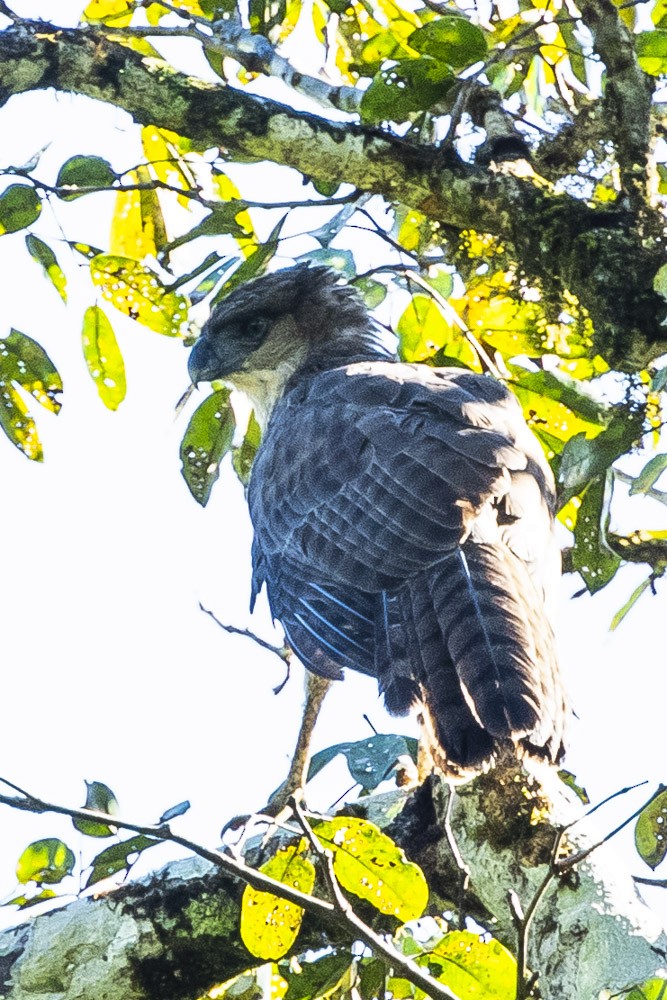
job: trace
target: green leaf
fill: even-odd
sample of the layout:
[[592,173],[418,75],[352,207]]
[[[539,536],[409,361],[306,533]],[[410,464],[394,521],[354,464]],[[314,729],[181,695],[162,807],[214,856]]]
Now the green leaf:
[[361,1000],[374,1000],[387,996],[386,988],[387,966],[382,960],[375,958],[363,958],[358,964],[358,980],[357,987]]
[[163,841],[141,835],[137,835],[121,842],[114,844],[100,852],[92,861],[92,869],[86,882],[85,889],[104,879],[130,868],[136,861],[140,853],[151,847],[164,842]]
[[16,330],[12,330],[9,336],[0,340],[0,425],[14,445],[33,461],[43,461],[43,452],[36,425],[23,398],[15,386],[18,385],[31,394],[43,407],[57,414],[62,406],[56,396],[62,391],[62,381],[50,358],[37,342]]
[[[417,362],[433,359],[437,352],[441,352],[454,362],[458,361],[471,369],[480,370],[479,360],[473,348],[458,328],[449,323],[435,299],[423,294],[416,294],[408,304],[398,322],[399,352],[402,359],[409,362]],[[438,358],[438,363],[445,363],[444,359]]]
[[[107,813],[114,816],[118,811],[118,803],[112,790],[102,782],[94,781],[90,782],[86,781],[86,801],[82,808]],[[115,827],[95,821],[82,820],[74,817],[72,821],[75,828],[84,835],[94,837],[108,837],[114,835],[116,831]]]
[[[292,946],[299,932],[303,916],[303,908],[271,893],[259,891],[250,886],[246,886],[242,897],[240,930],[242,941],[250,953],[265,960],[281,958]],[[315,880],[315,869],[311,861],[304,855],[307,843],[303,838],[298,844],[280,849],[268,862],[261,866],[260,871],[285,884],[307,894],[311,893]]]
[[67,303],[66,277],[59,265],[53,251],[44,241],[32,234],[27,234],[25,238],[27,248],[33,260],[41,266],[46,276],[52,283],[63,301]]
[[622,622],[635,604],[646,590],[650,587],[653,580],[653,574],[651,574],[636,587],[628,599],[613,617],[609,627],[609,631],[614,631]]
[[83,353],[89,372],[95,383],[101,399],[109,409],[116,410],[125,397],[126,391],[126,381],[124,364],[113,329],[109,320],[102,310],[96,305],[87,309],[84,315],[82,334]]
[[261,429],[252,411],[243,441],[240,446],[232,448],[232,467],[245,488],[248,484],[252,467],[261,439]]
[[23,894],[8,900],[0,905],[4,906],[15,905],[23,910],[40,903],[57,897],[57,893],[51,889],[42,889],[41,891],[29,896]]
[[52,361],[42,347],[30,337],[14,329],[7,337],[0,340],[0,376],[12,380],[20,385],[28,392],[46,409],[56,414],[60,411],[61,403],[56,397],[62,392],[63,386],[60,376]]
[[589,481],[607,470],[615,460],[630,449],[641,434],[643,423],[643,412],[618,407],[607,428],[594,438],[587,438],[584,433],[577,433],[567,441],[562,453],[559,471],[559,480],[562,485],[562,493],[564,498],[568,499],[573,496]]
[[667,1000],[667,981],[662,978],[652,978],[635,987],[624,998],[624,1000]]
[[93,282],[101,288],[104,298],[120,311],[154,331],[163,335],[176,337],[181,335],[181,328],[187,317],[187,301],[182,295],[168,290],[152,270],[132,259],[113,255],[101,254],[91,260],[90,267]]
[[647,493],[654,485],[658,479],[667,469],[667,453],[663,453],[655,456],[649,460],[641,472],[634,480],[629,490],[630,495],[643,494]]
[[[283,1000],[311,1000],[311,998],[323,998],[340,988],[344,980],[350,980],[354,969],[353,958],[348,950],[325,955],[318,959],[304,962],[298,966],[298,971],[281,965],[280,974],[286,980],[288,985]],[[349,981],[348,988],[353,984]]]
[[389,776],[399,758],[403,756],[413,757],[407,740],[404,736],[389,734],[377,734],[367,739],[351,743],[343,752],[352,777],[367,791],[372,791]]
[[354,282],[355,286],[362,296],[366,307],[370,310],[374,309],[384,301],[388,292],[387,286],[380,282],[368,277]]
[[667,30],[657,29],[650,31],[641,32],[635,36],[635,49],[639,64],[643,71],[652,76],[658,76],[667,73]]
[[321,248],[306,253],[299,256],[298,261],[309,261],[316,264],[329,267],[345,276],[348,280],[352,280],[356,274],[356,269],[353,253],[349,250],[343,250],[331,248]]
[[83,188],[108,189],[112,187],[117,177],[107,160],[97,156],[88,156],[76,155],[67,160],[61,167],[56,182],[56,187],[69,189],[58,194],[64,200],[73,200],[84,195],[89,192],[82,190],[76,190]]
[[40,215],[42,206],[40,199],[33,187],[21,184],[13,184],[6,188],[0,195],[0,235],[7,233],[14,233],[32,224]]
[[487,42],[482,30],[464,17],[447,14],[432,21],[413,32],[408,39],[409,45],[417,51],[458,69],[465,68],[485,58],[487,51]]
[[457,996],[478,998],[482,1000],[514,1000],[516,992],[516,980],[517,970],[516,961],[509,951],[497,940],[484,941],[477,934],[467,931],[454,931],[445,935],[435,948],[417,959],[418,963],[428,967],[430,973],[450,988]]
[[235,288],[243,284],[260,273],[275,254],[279,243],[281,230],[286,217],[284,215],[278,222],[265,242],[258,245],[233,273],[229,279],[223,284],[211,301],[211,310]]
[[590,799],[585,788],[577,783],[576,776],[571,772],[564,769],[559,769],[557,773],[561,781],[576,794],[579,799],[584,805],[588,805],[590,803]]
[[185,814],[191,808],[191,804],[189,800],[184,800],[167,809],[160,817],[158,822],[161,824],[167,823],[173,819]]
[[667,854],[667,789],[661,785],[655,798],[643,809],[638,818],[635,828],[635,844],[638,852],[647,865],[654,870],[664,859]]
[[419,60],[404,59],[377,74],[363,95],[360,106],[362,120],[369,124],[378,124],[384,121],[404,121],[416,112],[427,110],[444,98],[451,88],[455,79],[450,66],[424,55]]
[[222,389],[213,393],[204,400],[191,417],[180,447],[180,456],[183,464],[182,473],[193,497],[203,506],[207,504],[214,484],[218,478],[220,462],[231,447],[235,428],[234,414],[229,403],[229,389]]
[[420,867],[407,860],[402,850],[385,834],[372,824],[364,820],[348,817],[339,817],[313,825],[313,831],[324,847],[332,851],[334,871],[342,887],[370,903],[382,913],[392,915],[402,922],[417,918],[422,915],[428,901],[428,886]]
[[372,790],[383,781],[401,756],[410,756],[416,763],[417,751],[417,741],[413,738],[392,734],[377,734],[366,740],[336,744],[314,754],[311,758],[308,773],[307,781],[311,780],[325,766],[339,755],[344,755],[351,774],[365,789]]
[[651,380],[651,390],[654,392],[661,392],[667,390],[667,364],[662,369],[658,370]]
[[17,863],[16,874],[18,880],[22,885],[32,881],[40,885],[45,884],[56,884],[72,873],[75,863],[75,855],[64,842],[56,838],[46,838],[32,843],[23,851]]
[[591,482],[584,492],[574,531],[574,545],[572,553],[572,567],[579,572],[591,594],[603,588],[613,578],[623,560],[607,546],[605,541],[609,518],[609,506],[611,498],[611,477],[607,475],[600,475]]

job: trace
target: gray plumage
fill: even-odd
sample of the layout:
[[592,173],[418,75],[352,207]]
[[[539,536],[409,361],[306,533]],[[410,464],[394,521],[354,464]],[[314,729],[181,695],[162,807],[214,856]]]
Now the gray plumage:
[[554,485],[549,467],[513,396],[498,381],[460,369],[438,369],[396,362],[379,344],[373,324],[356,292],[325,268],[302,265],[248,283],[217,306],[190,355],[191,380],[225,379],[249,394],[265,430],[250,479],[248,498],[253,525],[253,601],[265,583],[273,616],[281,621],[293,650],[311,671],[338,679],[346,666],[376,676],[389,711],[397,715],[421,705],[437,764],[451,775],[480,768],[506,743],[555,761],[561,756],[567,711],[545,601],[557,578],[557,551],[553,536]]

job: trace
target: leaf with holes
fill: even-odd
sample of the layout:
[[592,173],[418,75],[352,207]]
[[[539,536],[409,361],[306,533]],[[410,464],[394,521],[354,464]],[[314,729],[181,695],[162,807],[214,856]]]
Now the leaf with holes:
[[667,788],[660,786],[658,794],[642,811],[638,818],[635,828],[635,844],[638,852],[647,865],[654,870],[664,859],[667,854]]
[[[301,907],[273,894],[257,890],[247,885],[242,898],[240,931],[243,942],[250,953],[264,960],[278,959],[288,952],[295,941],[301,926],[304,911]],[[279,850],[268,862],[261,866],[260,871],[282,883],[307,894],[311,893],[315,880],[315,867],[304,853],[308,844],[303,838],[299,843]]]
[[[118,803],[112,790],[104,783],[98,781],[86,782],[86,801],[82,808],[106,813],[112,815],[118,814]],[[104,823],[93,820],[84,820],[73,817],[72,822],[77,830],[87,836],[96,837],[108,837],[116,834],[116,828]]]
[[444,98],[456,80],[449,65],[427,56],[423,56],[419,59],[403,59],[376,74],[361,100],[360,109],[363,121],[369,124],[378,124],[384,121],[404,121],[416,112],[427,110]]
[[75,855],[64,842],[56,838],[46,838],[32,843],[23,851],[17,863],[16,874],[18,880],[22,885],[32,881],[40,885],[45,884],[56,884],[72,873],[75,863]]
[[100,397],[107,408],[115,411],[126,396],[126,381],[124,364],[112,326],[108,318],[98,306],[92,306],[87,309],[84,315],[82,334],[83,353],[89,372],[95,383]]
[[56,397],[62,392],[63,386],[60,376],[52,361],[42,347],[30,337],[14,329],[7,337],[0,340],[0,377],[8,378],[19,384],[28,392],[46,409],[56,414],[60,411],[61,403]]
[[155,332],[168,336],[180,336],[182,326],[187,317],[187,301],[183,296],[166,288],[155,273],[147,267],[129,258],[105,254],[101,254],[91,260],[90,267],[93,282],[101,288],[104,298],[120,311]]
[[365,740],[341,743],[324,749],[313,755],[310,762],[307,781],[309,781],[327,764],[340,754],[344,756],[352,777],[367,790],[373,790],[384,780],[401,757],[407,756],[416,762],[417,741],[412,738],[399,735],[379,733]]
[[12,330],[9,336],[0,340],[0,425],[12,443],[32,461],[43,461],[43,453],[36,426],[25,401],[18,390],[17,385],[32,395],[43,407],[57,414],[62,406],[56,396],[62,391],[62,383],[59,374],[45,351],[35,341],[16,330]]
[[[167,244],[166,228],[157,189],[145,188],[118,192],[115,199],[115,206],[112,219],[109,246],[109,254],[141,260],[147,257],[156,257]],[[123,181],[127,184],[148,184],[153,180],[146,165],[140,165],[137,169],[129,172]]]
[[0,362],[0,426],[11,442],[31,460],[39,462],[43,461],[43,451],[35,423],[24,400],[14,385],[3,377],[1,361]]
[[221,389],[211,394],[197,409],[191,418],[180,446],[180,456],[183,464],[182,473],[193,497],[203,506],[207,504],[214,484],[218,479],[221,460],[231,447],[235,428],[235,421],[233,411],[229,403],[229,389]]
[[0,195],[0,235],[7,233],[14,233],[32,224],[40,216],[42,205],[39,197],[31,186],[20,184],[13,184],[6,188]]
[[67,303],[66,278],[53,251],[44,241],[32,234],[28,234],[25,239],[28,251],[33,260],[41,266],[46,277],[50,280],[63,301]]
[[584,492],[574,531],[574,545],[572,553],[572,567],[579,572],[591,594],[595,593],[609,583],[619,568],[622,560],[606,544],[606,532],[609,520],[609,507],[611,499],[612,483],[611,475],[601,475],[592,481]]
[[487,51],[487,42],[482,30],[462,16],[448,14],[435,19],[412,33],[408,39],[409,46],[422,54],[430,56],[457,69],[465,68],[483,59]]
[[116,180],[117,176],[107,161],[101,157],[76,155],[72,157],[61,166],[56,183],[57,187],[67,189],[58,193],[62,200],[72,200],[80,197],[88,193],[88,188],[105,190],[111,188]]
[[92,861],[92,869],[86,882],[85,888],[130,868],[138,858],[140,853],[151,847],[164,842],[159,840],[142,835],[137,835],[107,848],[100,852]]
[[516,988],[517,965],[514,956],[496,939],[484,941],[479,935],[469,931],[454,931],[445,935],[433,949],[417,959],[418,964],[426,966],[431,974],[444,983],[458,996],[479,998],[479,1000],[514,1000]]
[[394,916],[401,922],[415,919],[422,915],[428,901],[428,886],[420,868],[407,860],[402,850],[385,834],[372,824],[364,820],[348,817],[340,817],[313,825],[313,831],[324,847],[332,851],[334,871],[342,887],[370,903],[382,913]]

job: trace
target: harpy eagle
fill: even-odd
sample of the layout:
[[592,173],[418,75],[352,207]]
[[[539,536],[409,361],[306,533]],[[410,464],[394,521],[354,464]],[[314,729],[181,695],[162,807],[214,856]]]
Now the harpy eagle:
[[436,764],[453,778],[481,769],[505,746],[556,762],[562,754],[567,709],[545,603],[558,575],[558,554],[553,535],[554,481],[537,440],[527,426],[514,396],[497,380],[462,369],[401,363],[383,347],[373,322],[357,292],[327,268],[302,264],[257,279],[235,290],[214,309],[189,357],[191,382],[224,380],[249,396],[264,432],[247,489],[254,532],[252,602],[265,583],[273,616],[281,622],[290,646],[309,670],[328,678],[340,678],[347,667],[376,676],[388,711],[400,715],[420,706]]

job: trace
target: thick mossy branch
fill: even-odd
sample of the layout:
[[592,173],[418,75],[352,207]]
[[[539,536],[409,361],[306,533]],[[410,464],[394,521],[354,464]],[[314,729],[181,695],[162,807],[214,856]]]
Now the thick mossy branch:
[[190,138],[198,148],[221,146],[243,161],[271,160],[331,183],[347,183],[417,209],[446,228],[470,229],[495,234],[513,243],[521,269],[530,277],[538,278],[545,288],[569,289],[590,313],[596,329],[597,349],[615,366],[632,368],[667,350],[667,335],[662,324],[667,316],[667,304],[652,288],[653,277],[663,262],[662,246],[645,240],[629,213],[595,210],[565,194],[555,195],[532,180],[465,164],[456,155],[416,145],[353,123],[335,123],[220,84],[214,85],[184,76],[159,60],[145,57],[93,30],[61,29],[30,31],[23,25],[6,29],[0,36],[3,78],[0,84],[0,105],[13,95],[44,88],[75,92],[125,109],[137,122],[167,128]]
[[633,37],[622,21],[618,9],[611,0],[581,0],[580,7],[584,21],[591,30],[595,50],[606,66],[607,76],[603,105],[609,133],[615,143],[623,187],[636,208],[642,206],[646,191],[646,165],[651,129],[650,123],[652,90],[651,79],[642,72],[636,56]]

